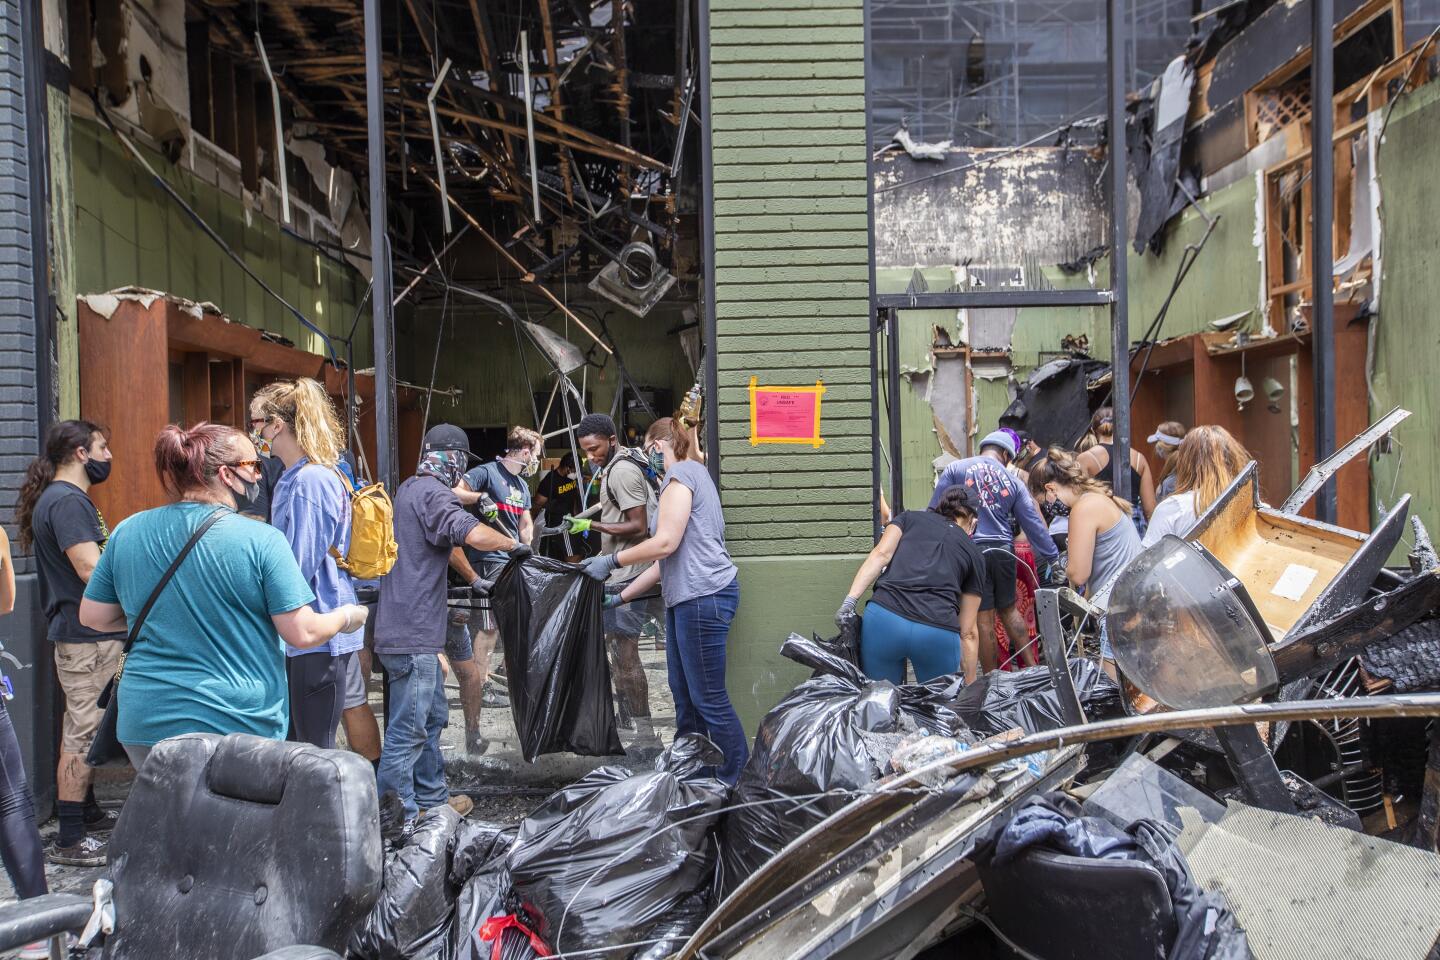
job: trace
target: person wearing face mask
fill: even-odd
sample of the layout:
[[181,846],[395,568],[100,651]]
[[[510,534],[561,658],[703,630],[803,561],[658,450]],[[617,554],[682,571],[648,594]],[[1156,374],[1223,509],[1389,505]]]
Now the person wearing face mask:
[[47,852],[50,861],[62,865],[99,866],[106,862],[106,843],[88,831],[108,829],[115,821],[96,804],[92,787],[92,770],[84,760],[103,712],[97,705],[98,696],[116,672],[124,633],[91,630],[79,621],[78,611],[85,587],[101,557],[109,535],[103,518],[89,497],[90,488],[108,479],[112,460],[105,429],[87,420],[68,420],[55,423],[48,430],[42,454],[28,465],[15,510],[21,549],[33,551],[36,561],[41,599],[65,705],[57,783],[59,833]]
[[574,454],[567,452],[562,457],[557,466],[542,478],[535,493],[532,513],[540,518],[546,531],[561,531],[558,535],[543,537],[541,553],[545,556],[576,563],[585,556],[583,538],[569,534],[565,518],[581,512],[580,489]]
[[[153,602],[123,668],[118,688],[117,736],[137,770],[158,741],[185,733],[246,733],[277,740],[285,737],[289,724],[285,659],[276,638],[301,651],[321,647],[336,635],[361,629],[366,621],[366,608],[352,603],[327,612],[316,612],[315,597],[281,531],[236,513],[237,497],[252,498],[259,481],[259,458],[249,437],[232,427],[203,422],[187,429],[171,424],[159,433],[153,457],[162,486],[178,501],[132,515],[117,526],[88,583],[79,611],[81,622],[97,631],[124,631],[153,596]],[[155,590],[170,565],[198,530],[199,538],[157,594]]]
[[1156,483],[1156,499],[1157,505],[1175,492],[1177,480],[1175,472],[1176,468],[1176,453],[1186,434],[1186,429],[1183,424],[1175,421],[1167,421],[1161,423],[1148,439],[1152,443],[1155,455],[1161,460],[1162,464]]
[[856,614],[856,605],[867,589],[875,586],[861,626],[861,668],[868,677],[903,684],[907,659],[919,683],[963,669],[966,683],[976,680],[979,662],[979,635],[977,620],[985,578],[985,559],[970,537],[976,528],[978,498],[961,485],[951,485],[942,491],[934,506],[922,511],[904,511],[892,520],[857,573],[835,620],[843,630]]
[[[1046,460],[1036,465],[1029,474],[1030,489],[1037,498],[1064,503],[1069,509],[1068,546],[1065,574],[1071,586],[1102,608],[1106,605],[1110,586],[1121,571],[1144,548],[1132,521],[1132,504],[1113,495],[1110,485],[1091,476],[1079,457],[1057,447],[1050,450]],[[1115,668],[1108,642],[1104,635],[1102,622],[1102,666],[1113,678]]]
[[[339,416],[321,384],[311,378],[274,382],[258,390],[250,405],[250,425],[258,450],[263,444],[284,468],[269,497],[272,524],[284,534],[316,599],[315,608],[324,613],[357,602],[350,576],[336,564],[349,548],[351,483],[339,472],[344,435]],[[325,646],[309,651],[287,650],[292,739],[333,750],[336,732],[343,716],[351,748],[376,764],[380,753],[379,728],[369,707],[358,655],[363,643],[363,630],[335,635]]]
[[[584,416],[576,428],[577,442],[599,476],[600,520],[568,518],[570,534],[600,533],[600,554],[611,554],[644,541],[650,533],[650,518],[656,513],[658,481],[653,476],[665,474],[663,459],[658,453],[648,456],[619,443],[613,419],[601,413]],[[604,611],[603,622],[610,655],[621,727],[647,727],[651,717],[648,680],[639,653],[640,635],[653,613],[651,600],[641,600]],[[607,588],[614,593],[637,579],[651,565],[647,561],[616,568],[608,577]]]
[[[531,549],[512,536],[486,525],[462,507],[456,490],[461,486],[470,446],[463,430],[451,424],[437,424],[426,433],[416,474],[402,482],[394,497],[394,534],[400,560],[381,581],[374,634],[374,651],[387,671],[389,710],[377,779],[380,795],[394,794],[404,818],[381,823],[385,832],[407,836],[421,809],[444,805],[449,799],[439,738],[449,716],[440,658],[447,645],[447,569],[456,548],[464,547],[502,557],[524,559]],[[382,810],[395,809],[382,801]]]

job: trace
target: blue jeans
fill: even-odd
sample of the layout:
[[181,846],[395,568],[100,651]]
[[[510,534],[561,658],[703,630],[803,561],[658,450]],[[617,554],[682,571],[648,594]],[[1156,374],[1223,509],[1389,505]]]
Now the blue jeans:
[[748,757],[748,746],[744,730],[730,701],[725,682],[728,632],[739,602],[738,580],[733,580],[728,586],[715,593],[679,603],[666,610],[668,681],[676,709],[677,734],[698,733],[708,737],[724,752],[724,762],[717,772],[718,778],[733,786]]
[[445,804],[449,797],[439,737],[448,719],[448,704],[437,654],[396,655],[377,654],[389,677],[389,713],[377,776],[377,787],[381,796],[392,790],[399,797],[408,820],[416,817],[420,807],[430,808]]
[[887,680],[898,685],[905,682],[905,663],[907,658],[913,666],[917,682],[923,683],[935,677],[959,672],[961,662],[961,638],[959,632],[905,618],[872,600],[864,609],[860,649],[862,670],[867,677]]

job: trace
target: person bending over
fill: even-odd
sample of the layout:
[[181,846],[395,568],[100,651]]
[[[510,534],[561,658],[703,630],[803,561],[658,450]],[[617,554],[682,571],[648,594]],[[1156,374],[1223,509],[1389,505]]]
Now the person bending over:
[[977,618],[983,587],[985,560],[969,536],[976,526],[975,502],[967,488],[956,484],[944,489],[935,507],[922,511],[905,511],[888,524],[880,540],[859,569],[835,620],[842,631],[856,615],[856,604],[866,590],[875,585],[861,626],[861,668],[868,677],[904,683],[906,660],[910,661],[918,683],[963,670],[967,684],[977,678],[979,641]]

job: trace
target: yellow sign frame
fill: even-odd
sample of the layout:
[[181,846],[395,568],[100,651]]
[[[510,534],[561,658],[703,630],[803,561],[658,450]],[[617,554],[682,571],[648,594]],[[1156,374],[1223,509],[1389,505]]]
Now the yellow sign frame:
[[[825,441],[820,434],[822,397],[825,392],[823,381],[817,379],[814,386],[759,386],[757,376],[751,376],[749,386],[750,414],[750,442],[753,447],[763,443],[807,445],[818,449]],[[813,423],[809,435],[789,437],[763,437],[758,435],[758,413],[757,396],[765,393],[813,394],[815,398]]]

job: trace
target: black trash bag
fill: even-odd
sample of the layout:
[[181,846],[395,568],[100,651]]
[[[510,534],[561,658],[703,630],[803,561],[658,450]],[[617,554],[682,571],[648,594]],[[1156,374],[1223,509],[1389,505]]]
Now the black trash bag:
[[455,918],[450,939],[450,951],[445,960],[493,960],[499,940],[499,960],[529,960],[550,954],[548,947],[543,951],[536,948],[531,918],[519,911],[518,901],[514,895],[503,853],[477,869],[465,883],[457,897]]
[[463,820],[454,838],[449,881],[454,888],[463,887],[480,868],[508,853],[518,831],[518,825],[489,823],[479,821]]
[[372,910],[352,934],[348,955],[361,960],[422,960],[445,957],[455,905],[454,889],[449,882],[450,863],[449,853],[461,819],[451,807],[443,805],[433,809],[417,822],[415,830],[405,845],[388,858],[383,875],[381,896]]
[[702,891],[688,897],[667,916],[652,928],[646,939],[655,941],[646,946],[638,948],[629,960],[665,960],[678,952],[689,939],[699,928],[709,913],[710,901],[708,891]]
[[601,615],[602,585],[580,572],[575,565],[534,555],[521,562],[510,562],[503,570],[492,591],[491,600],[503,643],[511,707],[524,759],[531,762],[545,753],[568,752],[588,756],[621,755],[624,751],[619,738]]
[[[708,887],[714,868],[713,830],[729,787],[701,772],[723,760],[720,750],[703,737],[685,735],[657,759],[655,772],[634,773],[616,767],[602,767],[552,796],[523,822],[507,861],[511,882],[525,912],[537,920],[537,931],[556,952],[597,949],[647,939],[652,928],[671,914],[687,897]],[[620,957],[629,951],[618,951],[592,957]]]
[[[958,692],[949,704],[966,726],[984,736],[999,734],[1017,727],[1029,735],[1066,726],[1048,667],[1038,666],[1015,671],[992,671]],[[1118,686],[1093,659],[1074,658],[1069,661],[1069,668],[1082,706],[1091,721],[1120,713],[1120,694]]]

